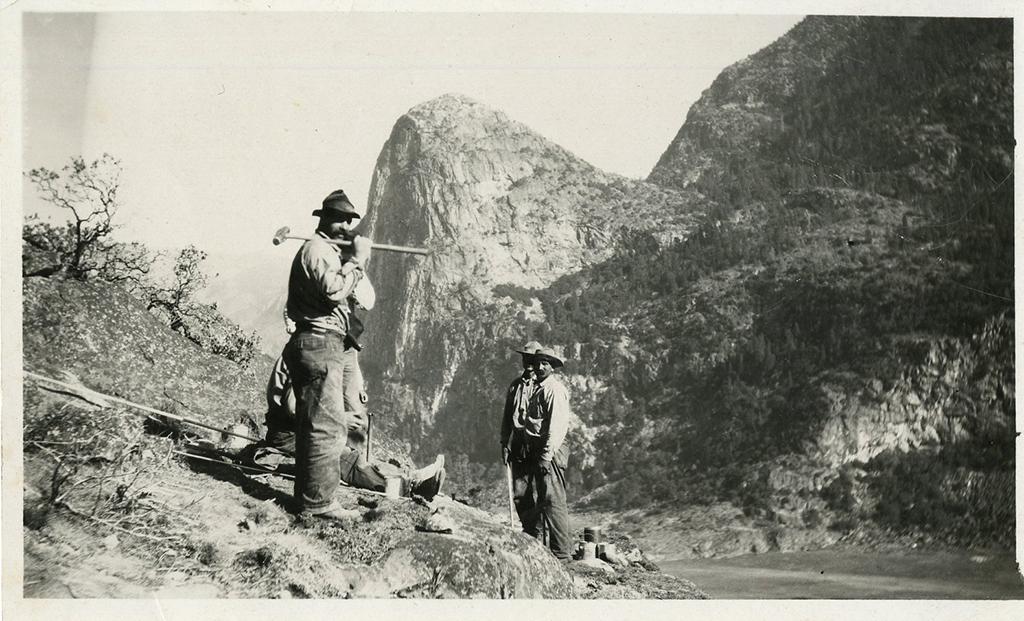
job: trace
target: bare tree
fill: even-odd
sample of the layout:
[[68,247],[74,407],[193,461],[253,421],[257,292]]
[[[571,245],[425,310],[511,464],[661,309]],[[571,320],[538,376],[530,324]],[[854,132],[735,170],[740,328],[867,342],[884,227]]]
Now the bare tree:
[[197,315],[198,304],[195,300],[195,294],[205,287],[208,281],[207,276],[203,271],[201,265],[208,255],[203,251],[191,245],[181,251],[175,261],[171,277],[163,282],[149,285],[145,295],[148,310],[160,310],[167,314],[172,329],[178,329],[185,318]]
[[181,250],[171,266],[165,263],[167,256],[160,252],[153,252],[140,243],[122,243],[111,238],[118,226],[113,222],[119,210],[118,194],[122,169],[119,161],[107,153],[98,159],[88,163],[81,157],[75,157],[58,172],[45,168],[32,169],[26,175],[44,200],[66,211],[70,219],[58,225],[43,221],[36,216],[29,217],[23,227],[23,276],[48,276],[62,271],[76,279],[97,278],[121,285],[171,328],[210,352],[227,358],[247,367],[256,355],[258,338],[255,332],[247,334],[221,314],[215,305],[202,304],[195,297],[209,281],[201,266],[207,254],[192,245]]
[[38,269],[37,273],[45,275],[63,270],[69,275],[78,278],[98,277],[115,282],[121,281],[138,282],[149,272],[153,257],[142,244],[123,244],[110,238],[116,227],[114,219],[119,209],[118,194],[122,169],[119,161],[107,153],[98,159],[87,163],[83,157],[72,157],[71,162],[58,172],[45,168],[32,169],[26,175],[44,200],[67,212],[71,218],[59,226],[31,216],[23,227],[23,240],[28,248],[49,256],[51,264]]

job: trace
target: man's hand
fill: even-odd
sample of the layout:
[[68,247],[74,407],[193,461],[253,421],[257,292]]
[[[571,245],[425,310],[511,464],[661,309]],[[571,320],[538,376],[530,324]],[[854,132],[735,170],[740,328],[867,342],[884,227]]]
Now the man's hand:
[[547,474],[552,471],[551,466],[551,461],[541,459],[538,464],[538,471],[542,474]]
[[502,445],[502,464],[509,464],[511,456],[511,449],[506,445]]
[[370,260],[372,247],[372,241],[364,236],[358,235],[352,239],[353,256],[355,261],[361,266],[365,267]]

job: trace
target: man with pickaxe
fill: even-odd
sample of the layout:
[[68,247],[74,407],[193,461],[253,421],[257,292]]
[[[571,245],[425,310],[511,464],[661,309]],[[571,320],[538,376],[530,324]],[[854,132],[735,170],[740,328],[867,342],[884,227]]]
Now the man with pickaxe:
[[[311,213],[320,218],[315,234],[305,242],[295,256],[290,270],[286,314],[295,325],[295,331],[281,354],[290,372],[296,404],[295,439],[296,475],[294,492],[296,509],[301,515],[329,519],[346,519],[352,517],[352,512],[341,509],[333,499],[341,477],[341,452],[346,439],[358,434],[366,407],[360,398],[362,381],[358,366],[358,324],[354,321],[350,296],[365,277],[365,267],[370,258],[372,241],[354,232],[354,223],[360,216],[343,191],[337,189],[324,199],[321,208]],[[342,246],[350,247],[351,253],[341,254]]]

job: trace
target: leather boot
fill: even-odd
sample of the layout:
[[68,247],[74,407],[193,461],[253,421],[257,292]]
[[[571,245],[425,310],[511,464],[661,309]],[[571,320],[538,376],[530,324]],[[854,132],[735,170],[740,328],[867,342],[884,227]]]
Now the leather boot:
[[444,455],[438,455],[435,462],[423,468],[410,472],[408,477],[409,491],[410,495],[418,495],[428,500],[432,499],[439,493],[445,477],[444,462]]

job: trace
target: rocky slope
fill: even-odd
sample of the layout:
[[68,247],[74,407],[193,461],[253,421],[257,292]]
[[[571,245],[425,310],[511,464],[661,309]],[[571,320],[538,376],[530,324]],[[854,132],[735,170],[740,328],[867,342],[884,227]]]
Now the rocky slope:
[[[571,575],[534,540],[499,523],[493,516],[441,498],[429,505],[346,490],[339,492],[340,503],[357,512],[350,523],[335,525],[297,521],[282,509],[290,490],[288,481],[264,478],[251,480],[228,469],[197,462],[194,470],[173,461],[136,464],[147,471],[124,491],[117,511],[84,521],[81,515],[55,509],[45,522],[26,532],[27,597],[150,597],[347,598],[401,597],[512,598],[574,597]],[[453,531],[445,534],[416,530],[430,513],[444,512]],[[30,476],[27,497],[32,501],[46,493],[49,481],[45,476]],[[41,475],[49,471],[50,460],[41,455],[30,462]],[[84,500],[73,495],[62,502],[81,510]]]
[[207,353],[185,338],[173,333],[123,290],[105,283],[58,278],[29,277],[23,280],[23,331],[24,369],[60,380],[63,373],[71,373],[90,388],[165,411],[225,426],[251,416],[261,423],[265,402],[262,392],[272,361],[264,356],[245,370],[224,358]]
[[807,18],[767,48],[724,70],[689,112],[686,121],[648,178],[662,185],[700,188],[715,196],[757,199],[798,186],[840,185],[905,196],[947,189],[958,184],[958,177],[980,173],[991,174],[990,183],[999,183],[1012,168],[1012,154],[1005,149],[1012,140],[1012,28],[1008,19],[886,18],[827,16]]
[[[141,411],[26,377],[24,388],[24,508],[25,596],[29,598],[137,598],[141,597],[354,598],[407,597],[456,598],[701,598],[706,596],[690,582],[663,574],[631,545],[634,562],[622,567],[597,569],[579,564],[562,565],[537,541],[492,515],[441,494],[430,502],[415,498],[388,499],[381,494],[341,488],[336,499],[354,514],[351,520],[335,525],[297,519],[288,513],[293,482],[287,476],[240,472],[223,456],[231,444],[218,433],[138,415]],[[89,388],[220,427],[251,418],[262,423],[263,389],[270,359],[260,359],[251,371],[204,351],[161,324],[116,284],[34,276],[24,280],[24,369],[64,381],[72,373]],[[377,432],[374,436],[375,457],[407,463],[399,442]],[[198,438],[221,446],[224,451],[191,458],[183,454],[187,441]]]

